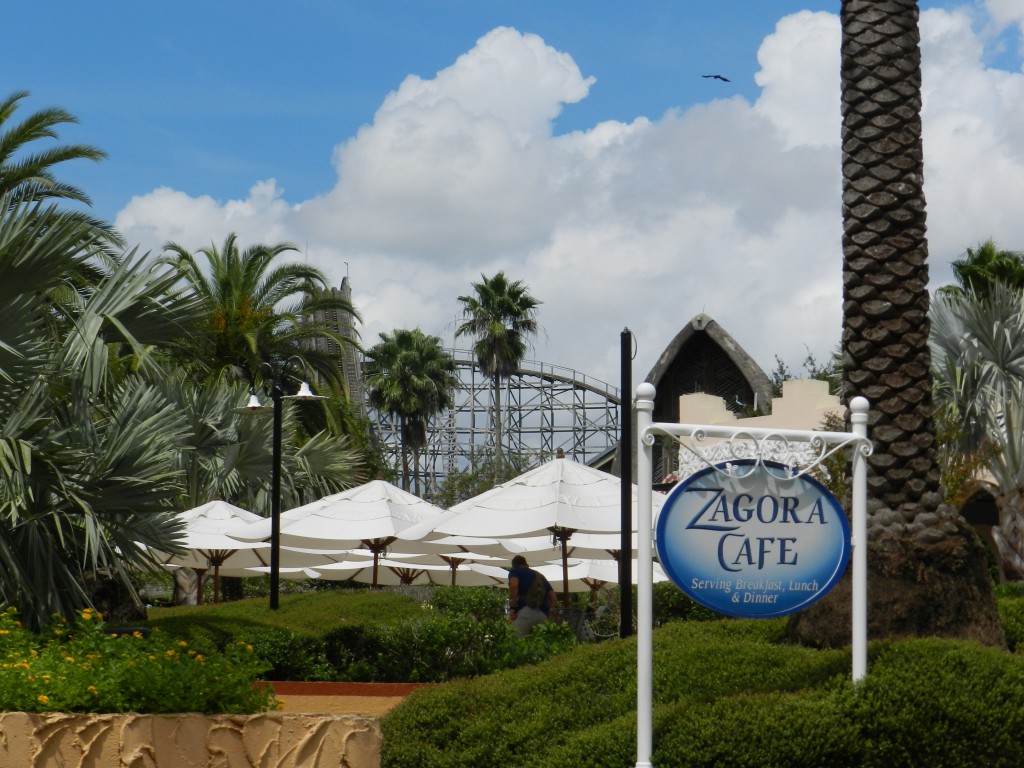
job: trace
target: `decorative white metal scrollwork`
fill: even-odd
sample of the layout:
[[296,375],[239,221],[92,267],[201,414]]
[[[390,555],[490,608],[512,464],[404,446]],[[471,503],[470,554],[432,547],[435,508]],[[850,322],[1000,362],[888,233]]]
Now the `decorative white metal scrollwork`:
[[679,477],[686,477],[707,467],[734,477],[742,477],[758,471],[762,467],[773,476],[782,480],[794,479],[815,472],[828,472],[825,461],[847,449],[857,450],[864,456],[871,455],[872,449],[871,442],[850,433],[816,432],[785,433],[773,431],[753,431],[740,429],[730,432],[712,433],[706,426],[678,431],[665,429],[663,425],[656,425],[642,436],[644,444],[651,445],[656,441],[655,433],[670,436],[679,447]]

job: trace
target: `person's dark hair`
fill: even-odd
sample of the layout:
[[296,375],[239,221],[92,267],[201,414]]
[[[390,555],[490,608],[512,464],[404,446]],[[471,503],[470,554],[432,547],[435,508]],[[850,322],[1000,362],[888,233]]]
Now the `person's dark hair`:
[[518,568],[527,566],[527,562],[524,556],[520,555],[516,555],[512,560],[512,564],[513,568]]

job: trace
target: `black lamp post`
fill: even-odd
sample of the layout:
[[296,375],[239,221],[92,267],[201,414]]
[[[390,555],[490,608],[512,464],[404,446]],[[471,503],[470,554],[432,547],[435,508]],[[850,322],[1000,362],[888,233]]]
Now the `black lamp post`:
[[249,403],[244,407],[233,409],[234,413],[249,414],[260,414],[272,410],[273,415],[272,438],[271,515],[270,592],[269,605],[270,610],[276,610],[279,605],[280,577],[281,489],[282,459],[282,400],[287,399],[300,400],[323,399],[312,393],[307,382],[302,382],[298,393],[290,396],[284,394],[280,381],[276,377],[269,379],[269,392],[273,404],[271,409],[261,405],[255,392],[251,393]]

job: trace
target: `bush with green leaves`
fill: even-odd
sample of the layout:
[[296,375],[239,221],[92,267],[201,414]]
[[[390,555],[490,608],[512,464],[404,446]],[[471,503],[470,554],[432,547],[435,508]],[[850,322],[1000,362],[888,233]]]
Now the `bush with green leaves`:
[[1024,597],[1013,595],[1013,592],[1000,594],[997,588],[997,606],[1003,626],[1009,650],[1020,653],[1024,652]]
[[431,605],[443,615],[471,617],[479,620],[492,619],[500,619],[504,617],[508,596],[504,590],[489,588],[454,586],[440,586],[432,588],[429,600]]
[[[668,766],[754,766],[904,768],[964,768],[1024,765],[1024,657],[965,641],[919,639],[876,643],[870,647],[868,675],[858,685],[852,685],[850,651],[813,649],[783,644],[784,620],[725,620],[716,622],[672,622],[654,631],[654,764]],[[383,768],[516,765],[521,768],[572,765],[625,768],[636,760],[636,641],[618,639],[587,646],[530,667],[418,691],[383,718]]]
[[421,618],[393,624],[368,624],[357,627],[342,627],[327,633],[324,638],[327,658],[335,669],[336,679],[369,682],[438,682],[487,674],[499,670],[535,663],[575,646],[575,637],[570,627],[549,622],[536,627],[526,638],[519,638],[504,618],[478,620],[427,611]]
[[267,667],[249,645],[239,641],[218,652],[202,652],[185,641],[154,629],[148,633],[138,630],[119,633],[104,626],[101,614],[86,608],[72,624],[57,616],[42,634],[29,633],[21,624],[13,607],[0,613],[0,711],[53,712],[136,712],[150,714],[184,712],[249,714],[278,708],[272,689],[253,685]]

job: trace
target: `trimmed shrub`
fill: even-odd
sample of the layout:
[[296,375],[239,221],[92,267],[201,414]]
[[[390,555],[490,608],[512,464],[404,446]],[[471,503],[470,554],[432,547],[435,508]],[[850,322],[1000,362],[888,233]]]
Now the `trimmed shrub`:
[[[708,622],[675,622],[656,630],[654,650],[654,764],[666,766],[758,766],[904,768],[909,767],[1024,766],[1024,658],[968,642],[932,639],[873,644],[868,677],[855,687],[850,681],[850,653],[782,645],[785,620]],[[583,647],[535,666],[419,691],[382,719],[384,768],[476,766],[592,766],[626,768],[635,764],[636,641],[615,640]]]
[[997,606],[1003,626],[1009,650],[1016,652],[1024,652],[1024,599],[1018,596],[1008,597],[999,596],[997,600]]

